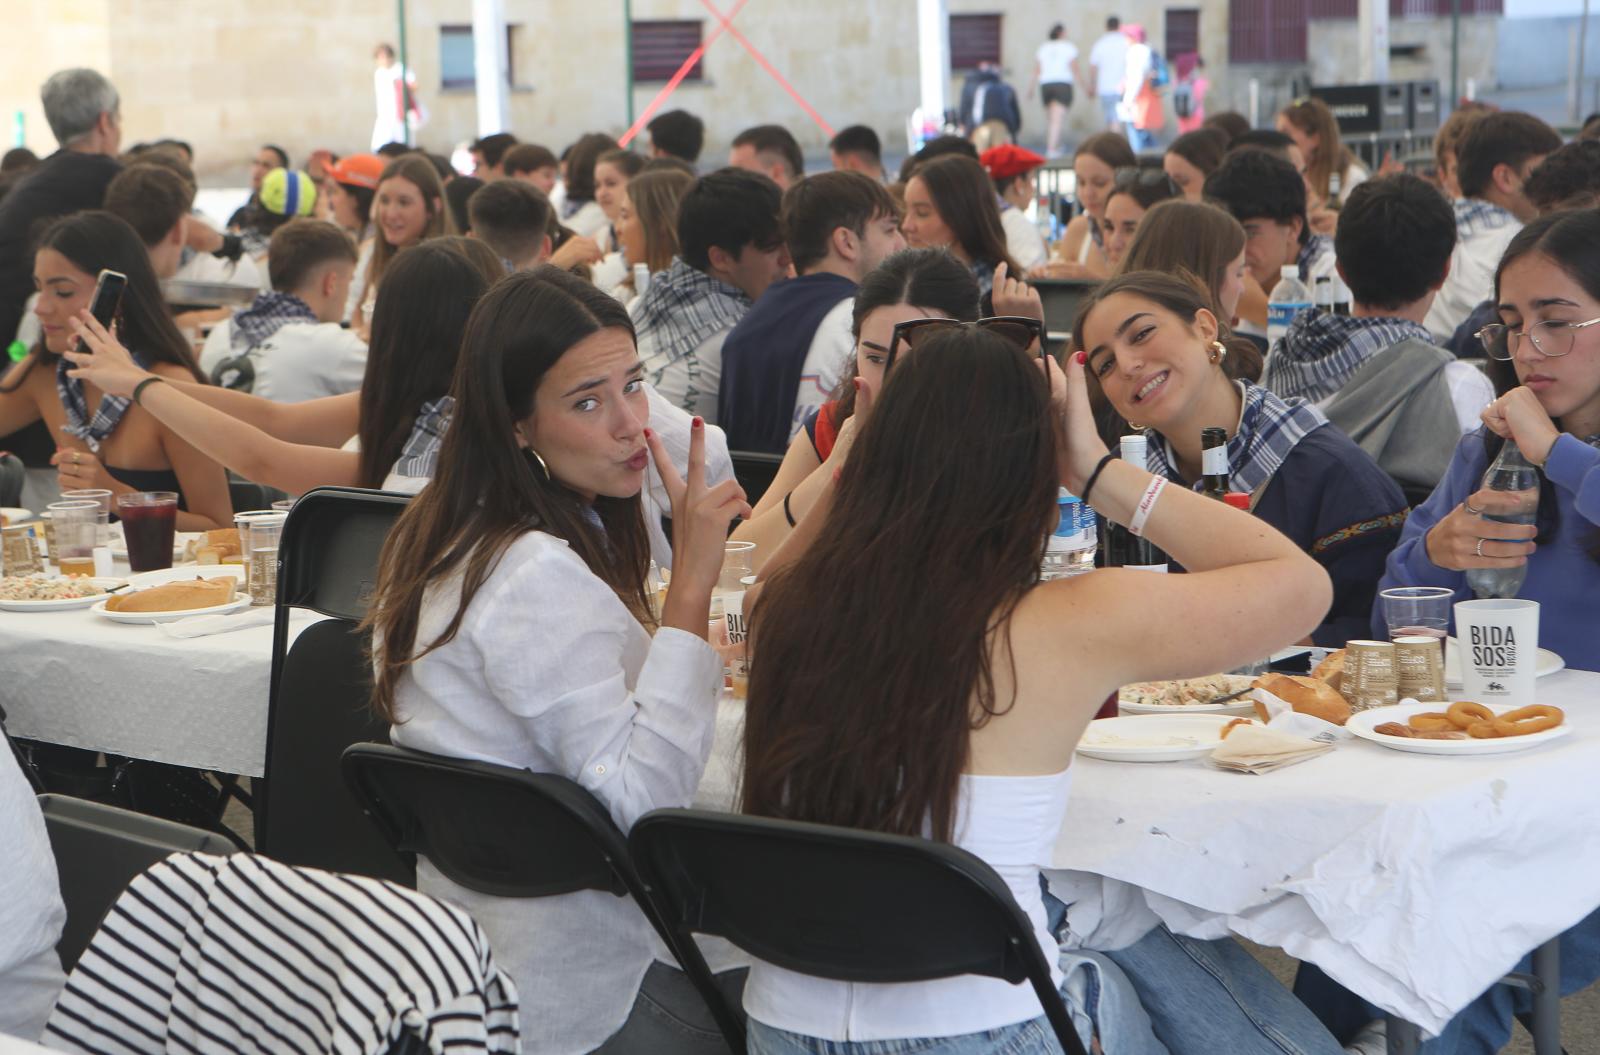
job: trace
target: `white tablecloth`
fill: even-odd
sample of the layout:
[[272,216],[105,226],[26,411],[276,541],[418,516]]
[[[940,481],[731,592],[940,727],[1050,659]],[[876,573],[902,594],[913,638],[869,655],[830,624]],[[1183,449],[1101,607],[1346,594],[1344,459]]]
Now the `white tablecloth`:
[[1311,762],[1259,777],[1221,772],[1203,763],[1121,764],[1077,757],[1071,804],[1051,863],[1071,873],[1051,875],[1052,888],[1072,905],[1070,927],[1092,947],[1116,948],[1137,938],[1157,917],[1179,932],[1206,938],[1237,934],[1313,962],[1347,987],[1433,1034],[1524,955],[1600,907],[1600,673],[1566,671],[1538,680],[1540,702],[1564,707],[1575,733],[1559,742],[1515,754],[1446,758],[1402,753],[1356,739]]
[[[0,612],[0,706],[7,712],[7,728],[15,736],[151,760],[251,776],[263,775],[272,637],[271,625],[187,640],[172,639],[153,626],[120,624],[81,609],[31,614]],[[296,635],[319,616],[301,612],[291,619],[290,635]]]

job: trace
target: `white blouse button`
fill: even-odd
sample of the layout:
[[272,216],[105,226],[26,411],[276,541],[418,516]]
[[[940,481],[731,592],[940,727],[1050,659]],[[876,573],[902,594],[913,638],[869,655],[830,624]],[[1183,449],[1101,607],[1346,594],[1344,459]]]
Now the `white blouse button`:
[[597,764],[594,768],[595,773],[598,775],[604,775],[607,771],[605,764]]

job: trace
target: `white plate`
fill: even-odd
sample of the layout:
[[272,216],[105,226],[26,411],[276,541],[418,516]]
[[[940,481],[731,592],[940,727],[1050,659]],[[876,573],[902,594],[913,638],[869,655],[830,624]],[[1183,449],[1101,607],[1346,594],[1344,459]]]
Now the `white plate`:
[[[1532,748],[1569,735],[1573,729],[1569,722],[1543,732],[1516,737],[1456,740],[1416,739],[1376,733],[1373,727],[1388,722],[1404,722],[1413,714],[1442,710],[1449,705],[1436,703],[1408,704],[1374,708],[1354,714],[1346,723],[1345,728],[1354,735],[1393,750],[1413,753],[1443,755],[1478,755],[1516,752]],[[1506,705],[1485,705],[1498,714],[1516,709]]]
[[1098,759],[1129,762],[1159,762],[1184,760],[1207,755],[1222,743],[1221,730],[1233,718],[1218,714],[1143,714],[1092,721],[1077,746],[1077,752]]
[[[105,593],[86,597],[65,599],[27,601],[23,600],[0,600],[0,610],[16,612],[43,612],[79,609],[91,606],[106,599]],[[116,578],[92,578],[92,582],[108,590],[126,584],[127,580]]]
[[240,565],[185,565],[178,567],[158,570],[131,575],[127,581],[133,589],[141,589],[171,582],[213,578],[230,575],[242,583],[245,578],[244,568]]
[[104,598],[90,608],[92,612],[112,621],[123,623],[143,625],[170,622],[198,615],[220,615],[237,611],[250,605],[250,598],[246,595],[238,595],[234,600],[222,605],[190,610],[161,612],[131,612],[106,610]]
[[10,526],[35,520],[35,514],[27,509],[15,507],[0,507],[0,516],[3,516],[5,526]]
[[[1462,685],[1462,677],[1458,642],[1453,638],[1447,638],[1446,643],[1444,666],[1444,674],[1447,685],[1458,686]],[[1565,660],[1550,650],[1539,648],[1537,652],[1536,677],[1543,677],[1565,669]]]
[[1164,705],[1119,702],[1119,710],[1125,715],[1168,715],[1179,716],[1187,714],[1217,714],[1231,717],[1244,716],[1255,716],[1254,704],[1247,693],[1244,697],[1218,704]]

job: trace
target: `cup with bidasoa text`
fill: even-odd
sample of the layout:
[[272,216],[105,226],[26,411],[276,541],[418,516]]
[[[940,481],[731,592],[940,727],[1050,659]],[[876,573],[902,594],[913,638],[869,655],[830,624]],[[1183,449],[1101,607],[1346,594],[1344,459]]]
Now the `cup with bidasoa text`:
[[1454,606],[1457,639],[1460,646],[1462,682],[1465,699],[1485,704],[1523,707],[1535,704],[1540,605],[1534,600],[1514,599],[1481,599],[1459,602]]

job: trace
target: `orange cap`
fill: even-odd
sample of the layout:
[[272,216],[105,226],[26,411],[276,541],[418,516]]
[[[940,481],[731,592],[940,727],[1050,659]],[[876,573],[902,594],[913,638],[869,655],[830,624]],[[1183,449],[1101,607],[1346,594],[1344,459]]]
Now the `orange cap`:
[[330,176],[336,182],[375,190],[385,165],[384,159],[372,154],[355,154],[341,158],[330,170]]

